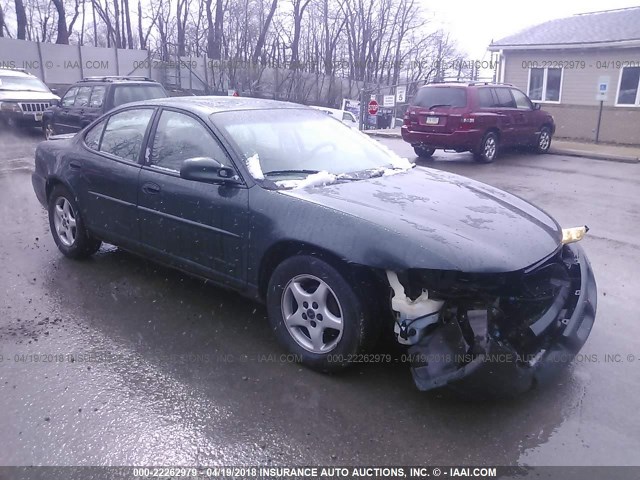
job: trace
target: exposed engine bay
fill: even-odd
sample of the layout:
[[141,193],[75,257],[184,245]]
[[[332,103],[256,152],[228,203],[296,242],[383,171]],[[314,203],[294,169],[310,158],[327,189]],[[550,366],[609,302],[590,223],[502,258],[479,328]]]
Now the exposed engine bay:
[[558,368],[542,368],[554,364],[570,362],[585,342],[595,318],[596,288],[589,264],[578,245],[565,245],[552,256],[522,271],[506,273],[467,273],[444,271],[410,270],[399,274],[386,272],[392,291],[391,305],[395,316],[394,331],[398,342],[408,347],[414,381],[421,391],[445,386],[499,390],[503,393],[517,393],[528,390],[543,376]]

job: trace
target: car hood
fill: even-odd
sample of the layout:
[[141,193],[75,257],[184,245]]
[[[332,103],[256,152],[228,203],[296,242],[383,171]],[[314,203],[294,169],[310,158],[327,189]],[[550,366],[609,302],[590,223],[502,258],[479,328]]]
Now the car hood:
[[49,92],[40,92],[20,91],[16,91],[0,90],[0,101],[13,101],[18,102],[41,101],[51,101],[61,99],[56,95]]
[[381,238],[368,240],[385,244],[385,249],[404,249],[394,255],[412,255],[414,268],[428,268],[435,263],[444,269],[472,272],[507,272],[523,269],[553,254],[561,245],[561,228],[549,215],[520,198],[485,184],[457,175],[431,169],[416,167],[408,172],[360,181],[281,191],[286,195],[324,206],[380,227],[377,231],[394,236],[397,241],[393,242]]

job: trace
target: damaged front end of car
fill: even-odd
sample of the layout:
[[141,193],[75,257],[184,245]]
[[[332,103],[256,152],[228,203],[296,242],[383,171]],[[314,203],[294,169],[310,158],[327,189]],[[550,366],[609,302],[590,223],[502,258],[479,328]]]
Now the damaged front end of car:
[[469,393],[481,392],[499,395],[510,395],[524,392],[549,378],[565,364],[571,362],[587,340],[595,319],[597,296],[596,283],[588,260],[579,244],[566,242],[551,256],[524,270],[506,273],[467,273],[416,269],[395,273],[387,270],[387,278],[392,290],[392,309],[396,319],[395,332],[398,342],[407,346],[414,380],[418,388],[424,391],[446,386]]

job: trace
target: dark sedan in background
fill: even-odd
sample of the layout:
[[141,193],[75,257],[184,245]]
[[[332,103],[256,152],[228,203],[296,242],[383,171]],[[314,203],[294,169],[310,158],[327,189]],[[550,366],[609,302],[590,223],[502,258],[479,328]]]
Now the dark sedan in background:
[[578,243],[587,228],[563,229],[544,212],[517,197],[463,177],[415,166],[372,140],[317,111],[298,105],[264,100],[210,97],[187,97],[145,101],[127,105],[110,112],[72,138],[44,142],[37,148],[33,184],[38,200],[48,209],[52,234],[61,252],[70,258],[83,258],[96,252],[104,241],[210,280],[266,304],[271,325],[282,344],[308,366],[327,372],[361,361],[383,331],[407,347],[415,383],[422,391],[447,385],[468,392],[510,393],[526,391],[570,361],[587,340],[596,315],[596,284],[587,258]]

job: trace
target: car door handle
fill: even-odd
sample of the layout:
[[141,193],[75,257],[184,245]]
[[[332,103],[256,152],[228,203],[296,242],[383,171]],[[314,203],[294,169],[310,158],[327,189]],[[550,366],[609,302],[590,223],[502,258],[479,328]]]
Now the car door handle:
[[160,192],[161,190],[160,186],[154,183],[148,182],[142,185],[142,191],[149,194],[156,194]]
[[81,163],[76,161],[71,161],[70,160],[69,165],[72,169],[81,169]]

